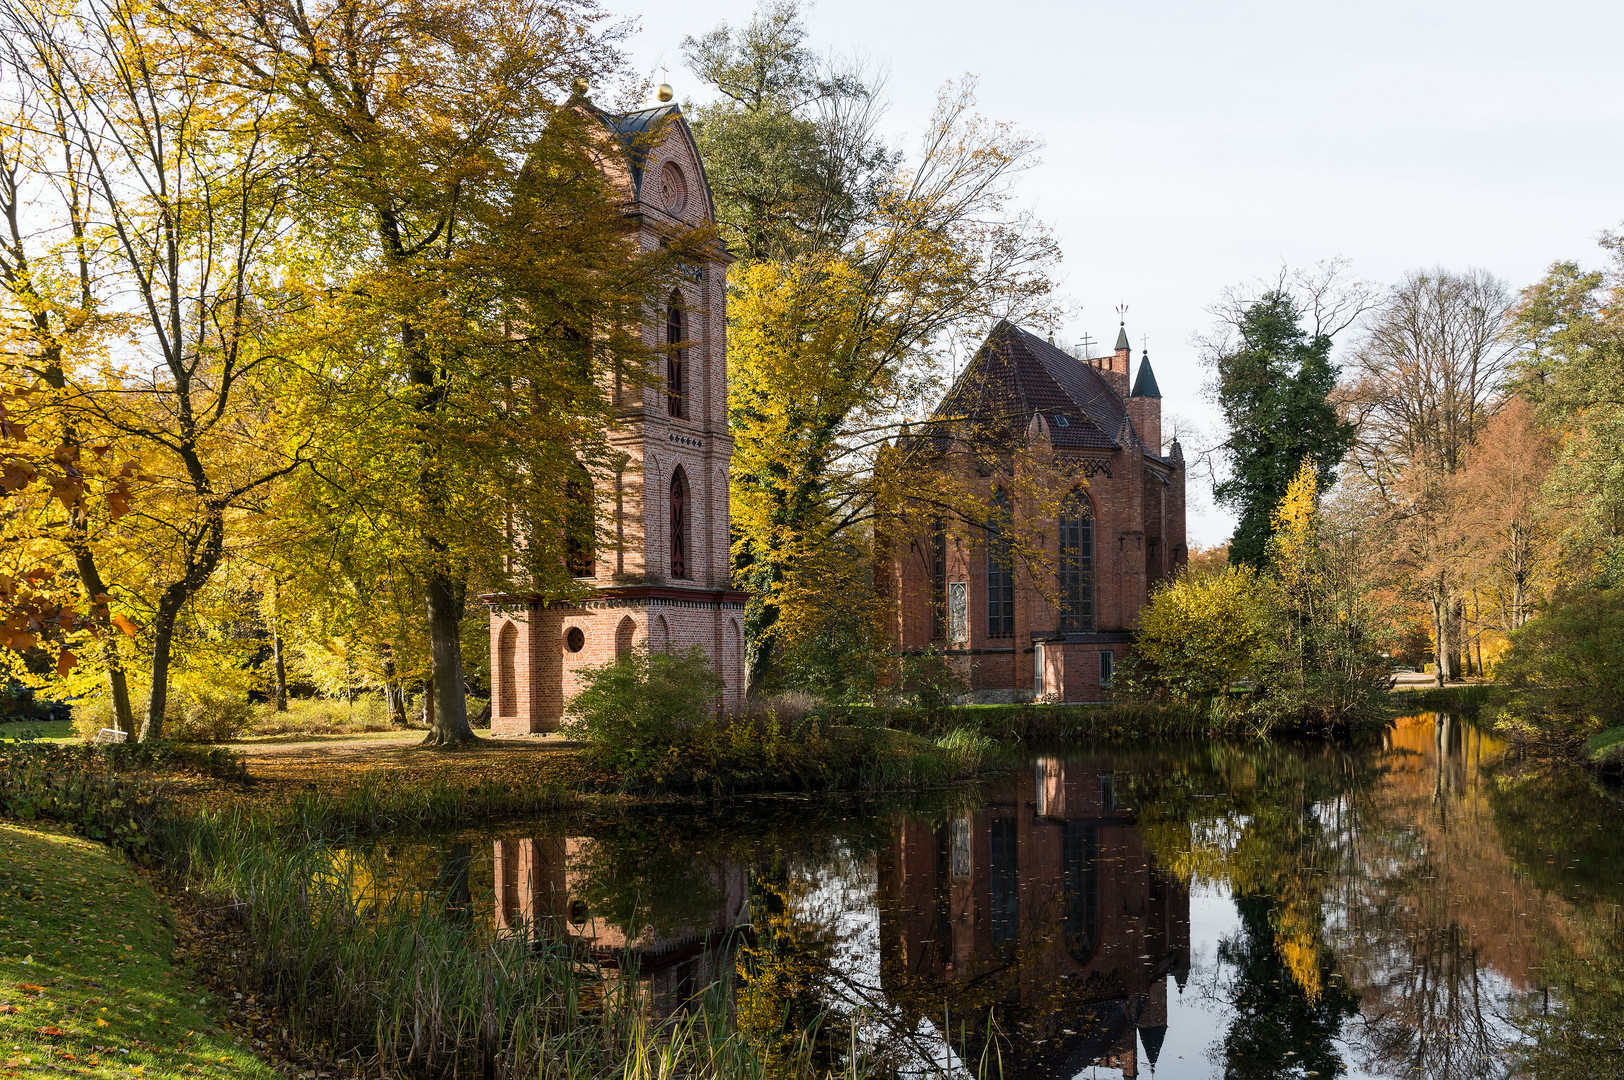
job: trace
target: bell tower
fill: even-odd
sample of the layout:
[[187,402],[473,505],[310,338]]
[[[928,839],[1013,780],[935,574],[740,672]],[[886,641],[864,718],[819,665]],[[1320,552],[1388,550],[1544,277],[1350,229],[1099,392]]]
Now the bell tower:
[[[532,593],[486,596],[490,611],[493,735],[556,730],[570,699],[581,689],[580,671],[613,661],[641,644],[651,649],[703,648],[723,682],[722,709],[743,704],[743,594],[730,589],[728,475],[733,447],[727,421],[725,274],[732,257],[718,243],[706,261],[690,267],[643,326],[643,340],[659,359],[648,385],[614,389],[615,425],[607,437],[617,467],[612,475],[593,477],[600,525],[619,542],[583,568],[580,581],[595,590],[586,600],[552,604]],[[645,246],[654,248],[671,229],[713,225],[713,201],[690,129],[663,85],[660,105],[625,114],[609,114],[583,102],[604,123],[619,154],[611,166]]]

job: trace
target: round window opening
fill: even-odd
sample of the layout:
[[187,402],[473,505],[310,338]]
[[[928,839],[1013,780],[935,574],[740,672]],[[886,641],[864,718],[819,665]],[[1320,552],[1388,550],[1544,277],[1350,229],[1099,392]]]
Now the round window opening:
[[687,185],[682,171],[675,163],[667,162],[661,171],[659,190],[661,198],[666,208],[673,214],[680,214],[685,207],[687,196]]
[[565,634],[565,648],[572,653],[579,653],[584,646],[585,640],[584,632],[579,627],[570,627]]

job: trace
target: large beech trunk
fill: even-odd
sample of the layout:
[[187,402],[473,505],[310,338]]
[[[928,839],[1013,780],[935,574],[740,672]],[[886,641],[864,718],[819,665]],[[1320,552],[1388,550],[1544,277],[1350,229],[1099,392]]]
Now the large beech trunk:
[[426,609],[432,677],[431,693],[433,700],[432,722],[424,744],[440,746],[456,746],[476,738],[467,720],[461,653],[460,626],[463,605],[457,583],[441,572],[430,575],[427,582]]

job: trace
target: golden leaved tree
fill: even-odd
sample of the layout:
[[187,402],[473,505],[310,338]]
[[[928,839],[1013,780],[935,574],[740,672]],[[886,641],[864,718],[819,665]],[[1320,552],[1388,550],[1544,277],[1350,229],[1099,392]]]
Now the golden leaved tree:
[[[88,632],[116,625],[137,633],[150,679],[141,736],[162,737],[176,624],[225,556],[234,523],[257,494],[298,464],[298,448],[276,436],[263,329],[277,316],[280,297],[265,268],[287,214],[287,184],[269,102],[217,81],[208,52],[141,3],[95,0],[63,5],[17,0],[0,11],[5,63],[4,196],[11,230],[4,240],[5,378],[13,402],[27,401],[27,424],[60,448],[30,482],[10,489],[9,540],[56,560],[88,605]],[[119,651],[105,645],[91,654],[106,668],[118,726],[132,726]]]
[[423,610],[435,709],[428,742],[450,746],[472,737],[465,711],[460,629],[471,589],[520,587],[558,598],[574,595],[566,560],[568,523],[591,519],[571,503],[588,485],[559,484],[557,477],[609,471],[604,436],[612,418],[607,387],[645,378],[651,361],[640,332],[652,297],[664,294],[684,261],[700,261],[703,233],[673,233],[645,249],[624,214],[618,145],[576,84],[616,70],[615,31],[589,0],[498,0],[473,6],[456,0],[333,0],[312,6],[287,0],[181,0],[170,7],[231,78],[268,102],[296,134],[294,211],[301,223],[300,250],[286,285],[305,305],[282,333],[293,364],[286,392],[299,429],[311,432],[314,467],[288,494],[283,513],[322,521],[324,530],[299,530],[285,565],[302,573],[322,573],[329,556],[352,571],[362,593],[385,580],[414,582]]
[[951,481],[921,454],[894,455],[879,469],[879,459],[907,417],[918,418],[943,390],[942,371],[951,348],[977,340],[997,319],[1052,319],[1050,271],[1058,252],[1039,222],[1013,208],[1013,181],[1034,162],[1035,145],[1006,126],[976,116],[972,82],[943,89],[916,162],[884,179],[869,211],[837,248],[738,265],[730,277],[729,405],[736,450],[731,484],[735,580],[754,594],[747,616],[750,687],[758,690],[772,663],[774,643],[794,644],[828,626],[830,611],[857,605],[873,617],[872,536],[878,523],[900,516],[951,516],[955,521],[983,526],[991,516],[990,489]]

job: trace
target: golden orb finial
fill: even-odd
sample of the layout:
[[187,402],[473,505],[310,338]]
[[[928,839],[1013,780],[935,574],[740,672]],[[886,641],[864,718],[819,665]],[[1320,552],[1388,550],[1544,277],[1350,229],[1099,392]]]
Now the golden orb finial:
[[671,101],[674,96],[673,88],[667,83],[662,82],[657,89],[656,95],[659,102],[664,103]]
[[585,97],[589,88],[588,80],[583,76],[577,76],[572,82],[572,88],[575,94],[579,96]]

